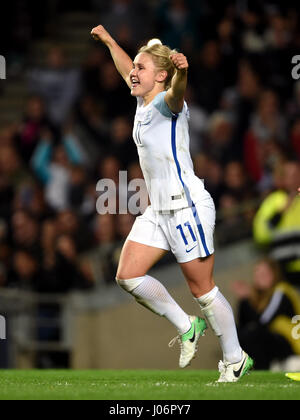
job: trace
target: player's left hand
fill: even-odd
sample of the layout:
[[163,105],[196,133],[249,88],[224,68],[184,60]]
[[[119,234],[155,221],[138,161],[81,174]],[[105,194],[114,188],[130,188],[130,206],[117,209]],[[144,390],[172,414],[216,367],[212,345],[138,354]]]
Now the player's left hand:
[[170,58],[174,65],[177,70],[187,70],[189,66],[187,58],[181,53],[176,53],[178,54],[172,54],[170,57]]

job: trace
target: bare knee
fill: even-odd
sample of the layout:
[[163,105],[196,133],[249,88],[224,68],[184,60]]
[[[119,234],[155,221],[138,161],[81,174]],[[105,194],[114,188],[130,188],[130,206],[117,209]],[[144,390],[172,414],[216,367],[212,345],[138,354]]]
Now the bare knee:
[[195,279],[187,279],[188,284],[191,292],[194,297],[198,298],[208,293],[212,290],[214,289],[215,285],[214,279],[210,277],[206,278],[202,278],[200,275],[199,278]]
[[197,298],[210,292],[215,286],[213,274],[214,259],[214,255],[206,258],[201,259],[197,259],[187,263],[181,264],[181,268],[186,279],[190,289],[193,296]]
[[117,284],[126,291],[130,293],[132,292],[144,281],[145,277],[143,276],[132,278],[122,279],[117,276],[116,279]]
[[144,272],[134,270],[124,267],[117,269],[116,277],[116,281],[125,281],[129,279],[141,277],[145,276],[147,274]]

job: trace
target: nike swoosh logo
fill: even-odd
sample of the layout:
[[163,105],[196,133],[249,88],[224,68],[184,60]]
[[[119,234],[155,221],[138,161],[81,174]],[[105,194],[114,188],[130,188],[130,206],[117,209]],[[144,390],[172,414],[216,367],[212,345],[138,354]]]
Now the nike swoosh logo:
[[196,330],[195,325],[193,325],[194,330],[193,337],[190,339],[188,340],[193,343],[195,341],[196,335]]
[[235,370],[233,371],[236,378],[239,378],[241,374],[246,361],[246,357],[242,365],[239,370],[235,371]]
[[189,250],[186,250],[186,253],[190,253],[191,251],[197,247],[197,244],[196,246]]

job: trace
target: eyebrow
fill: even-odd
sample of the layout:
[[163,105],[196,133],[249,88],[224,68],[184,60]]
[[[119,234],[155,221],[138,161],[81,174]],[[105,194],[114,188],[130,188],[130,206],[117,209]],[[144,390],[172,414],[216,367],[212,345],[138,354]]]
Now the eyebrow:
[[145,64],[143,63],[137,62],[139,63],[137,63],[133,61],[133,65],[136,66],[137,65],[141,66],[145,66]]

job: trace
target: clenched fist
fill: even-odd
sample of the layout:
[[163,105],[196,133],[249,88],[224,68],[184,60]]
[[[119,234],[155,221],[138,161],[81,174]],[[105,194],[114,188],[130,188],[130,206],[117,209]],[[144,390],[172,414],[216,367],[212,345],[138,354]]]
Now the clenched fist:
[[112,37],[111,36],[102,25],[100,25],[92,29],[91,34],[93,38],[97,41],[101,41],[105,44],[107,45],[112,41]]
[[172,54],[170,57],[170,58],[174,65],[177,70],[187,70],[189,66],[187,59],[182,53],[178,53],[176,54]]

